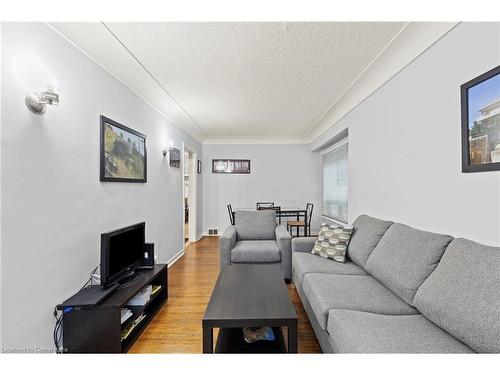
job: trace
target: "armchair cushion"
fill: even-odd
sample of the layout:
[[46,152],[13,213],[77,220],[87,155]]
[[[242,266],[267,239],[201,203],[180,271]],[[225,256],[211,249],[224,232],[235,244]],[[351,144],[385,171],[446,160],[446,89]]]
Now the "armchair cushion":
[[275,240],[276,218],[276,212],[273,210],[249,211],[240,210],[235,212],[235,224],[237,235],[237,240]]
[[281,262],[281,257],[280,250],[275,240],[244,240],[242,241],[237,241],[231,252],[231,263],[266,263]]

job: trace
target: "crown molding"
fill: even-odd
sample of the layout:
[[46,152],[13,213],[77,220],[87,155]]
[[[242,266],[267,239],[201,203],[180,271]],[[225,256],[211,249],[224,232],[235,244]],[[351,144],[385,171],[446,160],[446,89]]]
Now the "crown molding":
[[275,136],[263,137],[228,137],[222,136],[220,137],[208,137],[203,140],[202,144],[308,144],[309,142],[307,138],[302,136],[296,137],[279,137]]
[[[268,137],[250,136],[237,137],[231,136],[208,136],[194,121],[154,79],[141,64],[102,23],[49,23],[49,26],[131,90],[159,112],[170,122],[204,144],[310,144],[312,149],[321,149],[332,133],[337,133],[334,128],[339,121],[445,35],[459,23],[456,22],[409,22],[402,29],[358,77],[352,83],[340,98],[336,100],[328,110],[311,128],[304,136],[272,136]],[[100,49],[92,42],[96,39],[107,40],[106,49]]]
[[[124,85],[149,105],[156,110],[173,125],[185,132],[200,142],[206,137],[205,132],[194,121],[190,116],[175,100],[147,69],[126,47],[103,22],[50,22],[46,24],[62,37],[88,57],[95,63]],[[101,40],[105,43],[94,43],[95,40]]]
[[[397,34],[385,48],[357,78],[344,93],[314,125],[306,137],[314,150],[322,147],[321,142],[318,138],[334,126],[339,121],[356,107],[417,58],[433,45],[456,26],[459,22],[408,22],[404,28]],[[326,142],[327,137],[322,137]]]

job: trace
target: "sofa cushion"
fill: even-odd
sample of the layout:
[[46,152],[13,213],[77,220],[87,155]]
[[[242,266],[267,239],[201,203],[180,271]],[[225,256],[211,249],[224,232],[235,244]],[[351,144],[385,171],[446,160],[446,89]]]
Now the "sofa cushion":
[[275,239],[276,219],[276,212],[272,210],[249,211],[241,210],[235,212],[235,225],[237,233],[237,240],[268,240]]
[[231,252],[231,263],[265,263],[280,262],[281,258],[281,253],[276,241],[268,240],[248,240],[244,241],[237,241]]
[[366,275],[366,272],[360,267],[349,261],[345,263],[339,263],[313,255],[309,253],[303,253],[297,252],[292,254],[292,264],[299,282],[302,283],[306,273],[316,273],[348,275],[352,274],[357,275]]
[[418,313],[414,308],[405,303],[375,279],[368,275],[345,275],[323,274],[307,273],[303,279],[303,290],[322,329],[326,329],[328,315],[328,311],[332,309],[345,309],[386,314],[395,314],[399,315],[408,314],[414,314]]
[[342,227],[342,226],[323,223],[317,238],[316,242],[311,252],[312,254],[327,258],[337,262],[344,263],[346,260],[347,247],[352,233],[352,227],[348,226]]
[[407,303],[412,304],[416,291],[438,264],[445,249],[452,240],[451,236],[422,231],[396,222],[386,232],[370,256],[366,264],[366,271],[373,276]]
[[414,300],[414,305],[430,320],[441,327],[478,352],[500,353],[500,247],[492,247],[484,245],[465,239],[454,239],[445,252],[439,264],[435,270],[418,290]]
[[327,329],[330,341],[335,353],[468,353],[473,352],[470,348],[438,327],[421,315],[384,315],[364,312],[343,310],[329,310]]
[[385,221],[365,215],[361,215],[354,221],[353,226],[354,230],[350,241],[347,255],[354,263],[364,268],[368,258],[388,228],[391,226],[392,222],[388,221]]

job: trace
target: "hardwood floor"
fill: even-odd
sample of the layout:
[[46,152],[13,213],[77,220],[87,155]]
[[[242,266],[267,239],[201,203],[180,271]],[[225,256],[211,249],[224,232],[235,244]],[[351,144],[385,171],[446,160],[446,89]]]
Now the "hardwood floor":
[[[190,244],[186,250],[186,254],[169,269],[169,297],[166,304],[149,325],[129,351],[131,353],[202,353],[202,336],[201,321],[217,278],[219,270],[219,260],[218,237],[204,237],[200,241]],[[298,329],[299,333],[299,353],[319,353],[320,349],[311,326],[293,284],[289,284],[288,289],[299,319]],[[217,337],[216,332],[213,337]]]

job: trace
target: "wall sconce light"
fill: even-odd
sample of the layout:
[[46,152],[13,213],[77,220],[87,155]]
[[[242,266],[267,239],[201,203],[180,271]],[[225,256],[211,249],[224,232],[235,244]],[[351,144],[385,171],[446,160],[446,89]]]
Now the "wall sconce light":
[[172,140],[167,140],[166,145],[163,147],[162,152],[162,153],[165,158],[169,150],[172,150],[174,148]]
[[34,113],[41,114],[45,113],[47,105],[51,105],[58,106],[59,104],[59,93],[55,89],[51,88],[47,88],[47,90],[39,93],[34,92],[26,94],[25,102],[26,106]]

